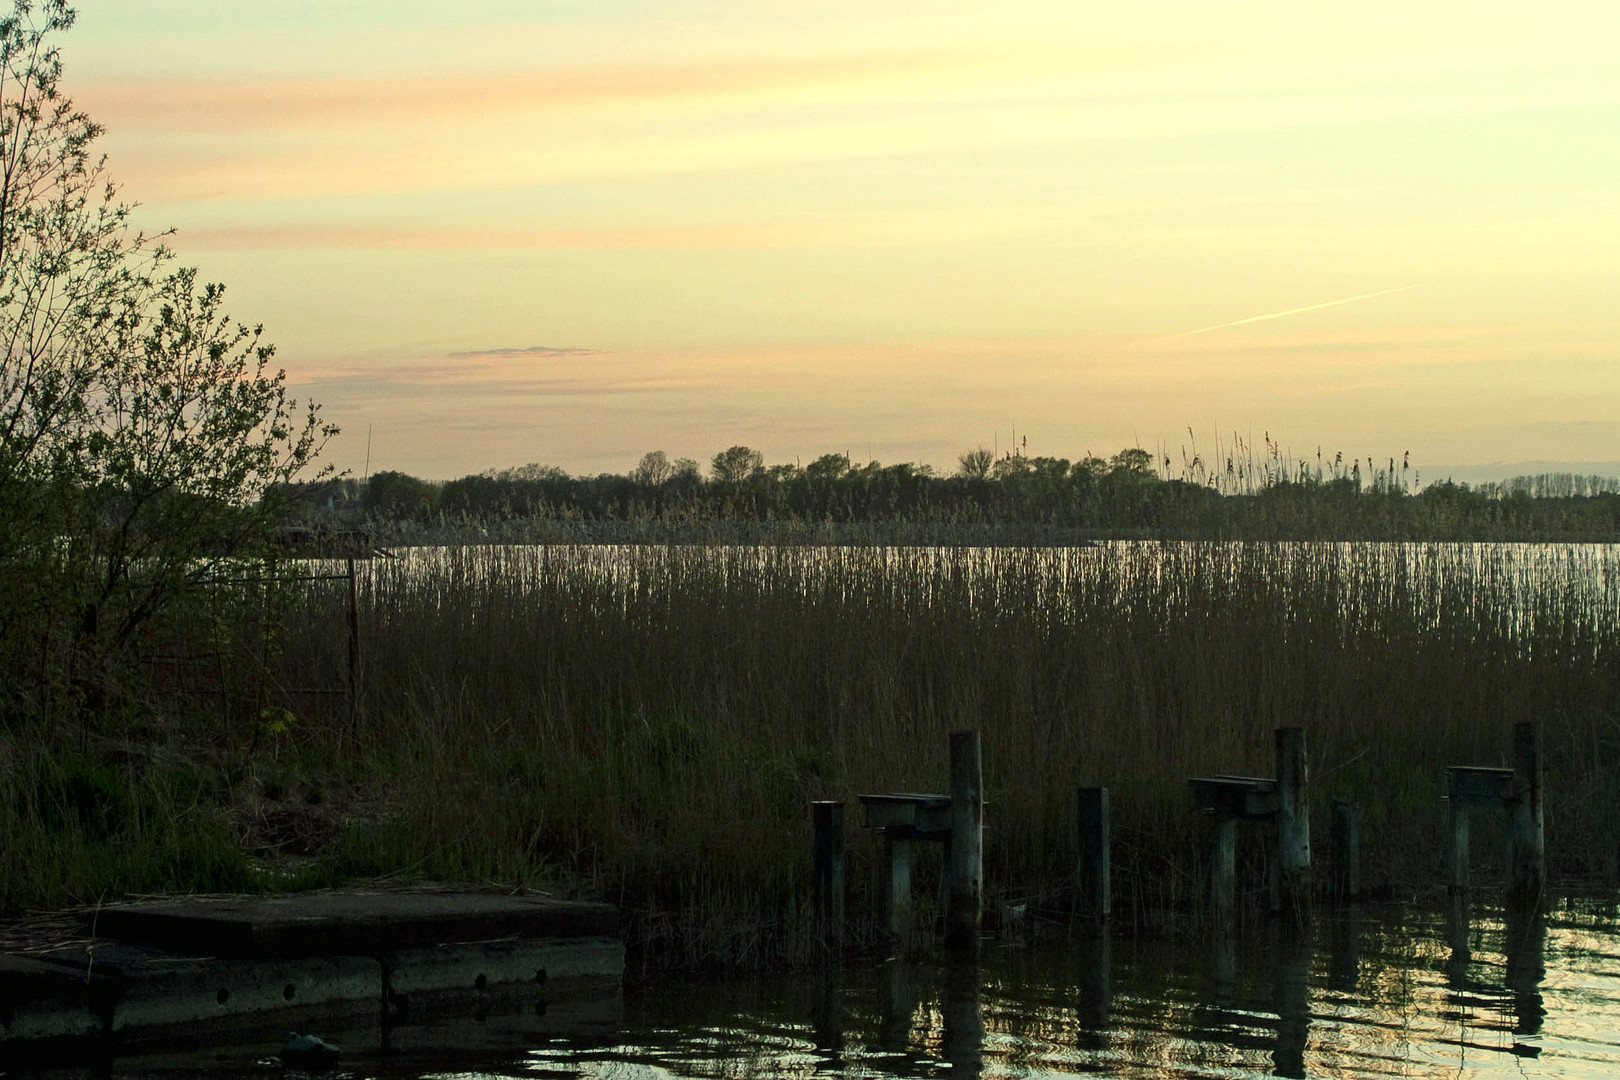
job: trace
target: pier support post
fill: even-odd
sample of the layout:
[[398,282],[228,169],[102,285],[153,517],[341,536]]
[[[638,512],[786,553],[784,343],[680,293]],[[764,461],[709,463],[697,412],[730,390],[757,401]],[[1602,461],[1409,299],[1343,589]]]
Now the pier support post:
[[1353,901],[1360,897],[1360,809],[1355,803],[1337,799],[1332,806],[1332,825],[1334,868],[1334,889],[1336,897]]
[[1107,787],[1082,787],[1078,789],[1077,826],[1079,852],[1077,871],[1080,914],[1095,920],[1105,920],[1111,915],[1111,838],[1109,794]]
[[1308,771],[1305,730],[1301,727],[1283,727],[1275,730],[1277,797],[1275,852],[1278,889],[1272,900],[1276,909],[1296,916],[1308,911],[1310,903],[1310,870],[1311,864],[1308,791]]
[[816,916],[820,922],[824,940],[832,947],[842,946],[845,917],[844,865],[845,861],[844,828],[844,803],[836,801],[816,801],[811,803],[812,817],[813,877]]
[[1210,898],[1213,917],[1218,928],[1230,927],[1235,907],[1236,835],[1236,818],[1217,813],[1212,824]]
[[983,867],[982,863],[983,789],[980,732],[964,731],[950,734],[951,838],[948,860],[948,879],[947,944],[960,947],[977,944],[982,917]]
[[1510,856],[1512,865],[1509,892],[1509,900],[1516,905],[1533,905],[1540,900],[1545,879],[1545,855],[1542,792],[1544,775],[1541,748],[1541,724],[1529,721],[1515,724],[1513,736],[1513,772],[1510,807]]
[[1455,895],[1467,892],[1469,881],[1469,809],[1457,794],[1453,793],[1448,796],[1448,818],[1446,860],[1448,879],[1448,890]]
[[904,938],[910,931],[911,899],[911,841],[892,830],[885,830],[885,848],[882,891],[885,928],[890,937],[897,940]]
[[346,565],[347,591],[347,623],[348,639],[346,695],[348,737],[358,743],[358,708],[357,699],[359,683],[360,649],[356,569],[356,559],[350,555]]

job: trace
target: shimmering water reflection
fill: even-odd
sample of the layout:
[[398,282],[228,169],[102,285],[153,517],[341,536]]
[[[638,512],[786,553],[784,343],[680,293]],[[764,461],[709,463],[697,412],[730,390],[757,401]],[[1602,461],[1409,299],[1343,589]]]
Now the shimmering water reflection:
[[1129,940],[1049,928],[987,946],[977,964],[889,962],[837,974],[668,988],[630,1002],[616,1043],[603,1047],[555,1042],[487,1075],[625,1078],[795,1076],[885,1077],[1102,1075],[1122,1077],[1362,1076],[1451,1077],[1620,1075],[1620,933],[1612,906],[1581,904],[1535,920],[1494,913],[1417,913],[1384,907],[1320,920],[1310,934],[1273,926],[1217,940]]

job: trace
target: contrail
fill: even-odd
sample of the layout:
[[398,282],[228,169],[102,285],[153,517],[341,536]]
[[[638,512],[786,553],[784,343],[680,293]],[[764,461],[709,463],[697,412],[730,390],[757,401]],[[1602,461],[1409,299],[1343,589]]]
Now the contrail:
[[1276,319],[1402,292],[1422,287],[1419,283],[1292,309],[1249,317],[1233,321],[1169,335],[1149,340],[1146,345],[1201,334],[1232,327]]

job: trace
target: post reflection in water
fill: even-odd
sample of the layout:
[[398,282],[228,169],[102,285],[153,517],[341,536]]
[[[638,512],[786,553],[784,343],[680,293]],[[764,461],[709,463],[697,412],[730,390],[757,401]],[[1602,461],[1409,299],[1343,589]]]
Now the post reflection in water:
[[1465,1059],[1470,1051],[1504,1052],[1518,1058],[1539,1058],[1542,1046],[1519,1038],[1540,1036],[1547,1015],[1542,986],[1546,973],[1546,920],[1539,909],[1510,907],[1503,914],[1500,933],[1502,963],[1498,977],[1496,965],[1475,958],[1475,948],[1487,949],[1492,926],[1473,926],[1468,900],[1461,895],[1451,898],[1446,915],[1446,933],[1450,951],[1445,966],[1448,1007],[1442,1017],[1456,1025],[1458,1051]]
[[1453,991],[1452,1001],[1460,1006],[1464,1004],[1463,992],[1467,989],[1469,967],[1472,963],[1470,913],[1466,894],[1457,891],[1448,898],[1445,916],[1446,940],[1450,950],[1445,967],[1448,987]]
[[1309,1035],[1309,1018],[1311,944],[1308,930],[1289,922],[1273,921],[1269,929],[1274,1009],[1278,1018],[1276,1047],[1273,1054],[1276,1075],[1293,1078],[1305,1078],[1305,1056]]
[[[1504,922],[1505,985],[1511,996],[1515,1022],[1513,1030],[1515,1035],[1535,1036],[1540,1034],[1546,1014],[1541,986],[1546,973],[1545,958],[1547,932],[1545,920],[1539,910],[1510,909]],[[1537,1052],[1539,1048],[1527,1047]]]
[[1329,964],[1328,985],[1330,989],[1343,994],[1354,994],[1358,991],[1361,975],[1361,941],[1363,930],[1363,914],[1359,905],[1353,904],[1338,911],[1328,925],[1329,941]]
[[[689,986],[639,1000],[613,1046],[557,1046],[532,1052],[527,1064],[588,1080],[734,1080],[739,1076],[910,1078],[1100,1075],[1130,1080],[1181,1078],[1406,1076],[1422,1080],[1499,1080],[1559,1076],[1590,1080],[1620,1074],[1620,928],[1595,918],[1596,906],[1536,914],[1456,902],[1432,908],[1369,905],[1320,915],[1311,928],[1257,920],[1201,939],[1154,939],[1059,927],[964,958],[935,955],[868,965],[858,960],[811,981],[801,975],[715,985],[713,999]],[[532,1069],[466,1074],[477,1077],[533,1075]]]
[[877,1042],[882,1049],[897,1053],[906,1051],[909,1047],[913,1018],[917,1010],[918,1001],[913,967],[910,962],[899,959],[889,959],[883,966],[881,977],[881,1020]]
[[1112,942],[1110,928],[1105,924],[1094,929],[1083,938],[1077,950],[1078,970],[1076,974],[1078,992],[1077,1011],[1079,1046],[1083,1049],[1099,1052],[1107,1050],[1112,1004]]
[[952,960],[946,966],[942,991],[943,1045],[945,1061],[951,1066],[947,1075],[954,1077],[979,1077],[983,1067],[983,1048],[985,1031],[981,1004],[980,967],[976,956],[963,956]]
[[831,1061],[838,1061],[845,1042],[845,1009],[842,968],[836,965],[825,969],[819,995],[813,1008],[812,1023],[813,1046],[827,1054]]
[[1229,927],[1218,928],[1211,936],[1206,967],[1210,1003],[1218,1006],[1229,1002],[1236,982],[1237,956],[1237,934]]

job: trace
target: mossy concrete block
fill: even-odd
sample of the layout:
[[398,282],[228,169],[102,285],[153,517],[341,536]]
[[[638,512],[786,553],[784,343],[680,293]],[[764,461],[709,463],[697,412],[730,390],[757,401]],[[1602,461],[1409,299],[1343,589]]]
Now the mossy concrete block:
[[607,937],[618,933],[618,912],[612,905],[528,896],[442,892],[398,893],[355,892],[224,900],[168,900],[107,907],[98,911],[92,932],[97,936],[220,956],[267,957],[362,955],[443,944],[522,938]]
[[358,1003],[368,1010],[379,1006],[383,983],[381,963],[372,957],[340,956],[279,959],[220,958],[173,952],[135,944],[115,942],[100,944],[88,955],[81,949],[45,957],[70,971],[92,971],[116,983],[117,991],[111,1014],[110,1031],[117,1032],[222,1021],[279,1010],[315,1007],[328,1008],[339,1003]]
[[106,1031],[119,985],[108,976],[24,956],[0,956],[0,1045],[33,1041],[50,1042],[99,1038]]

